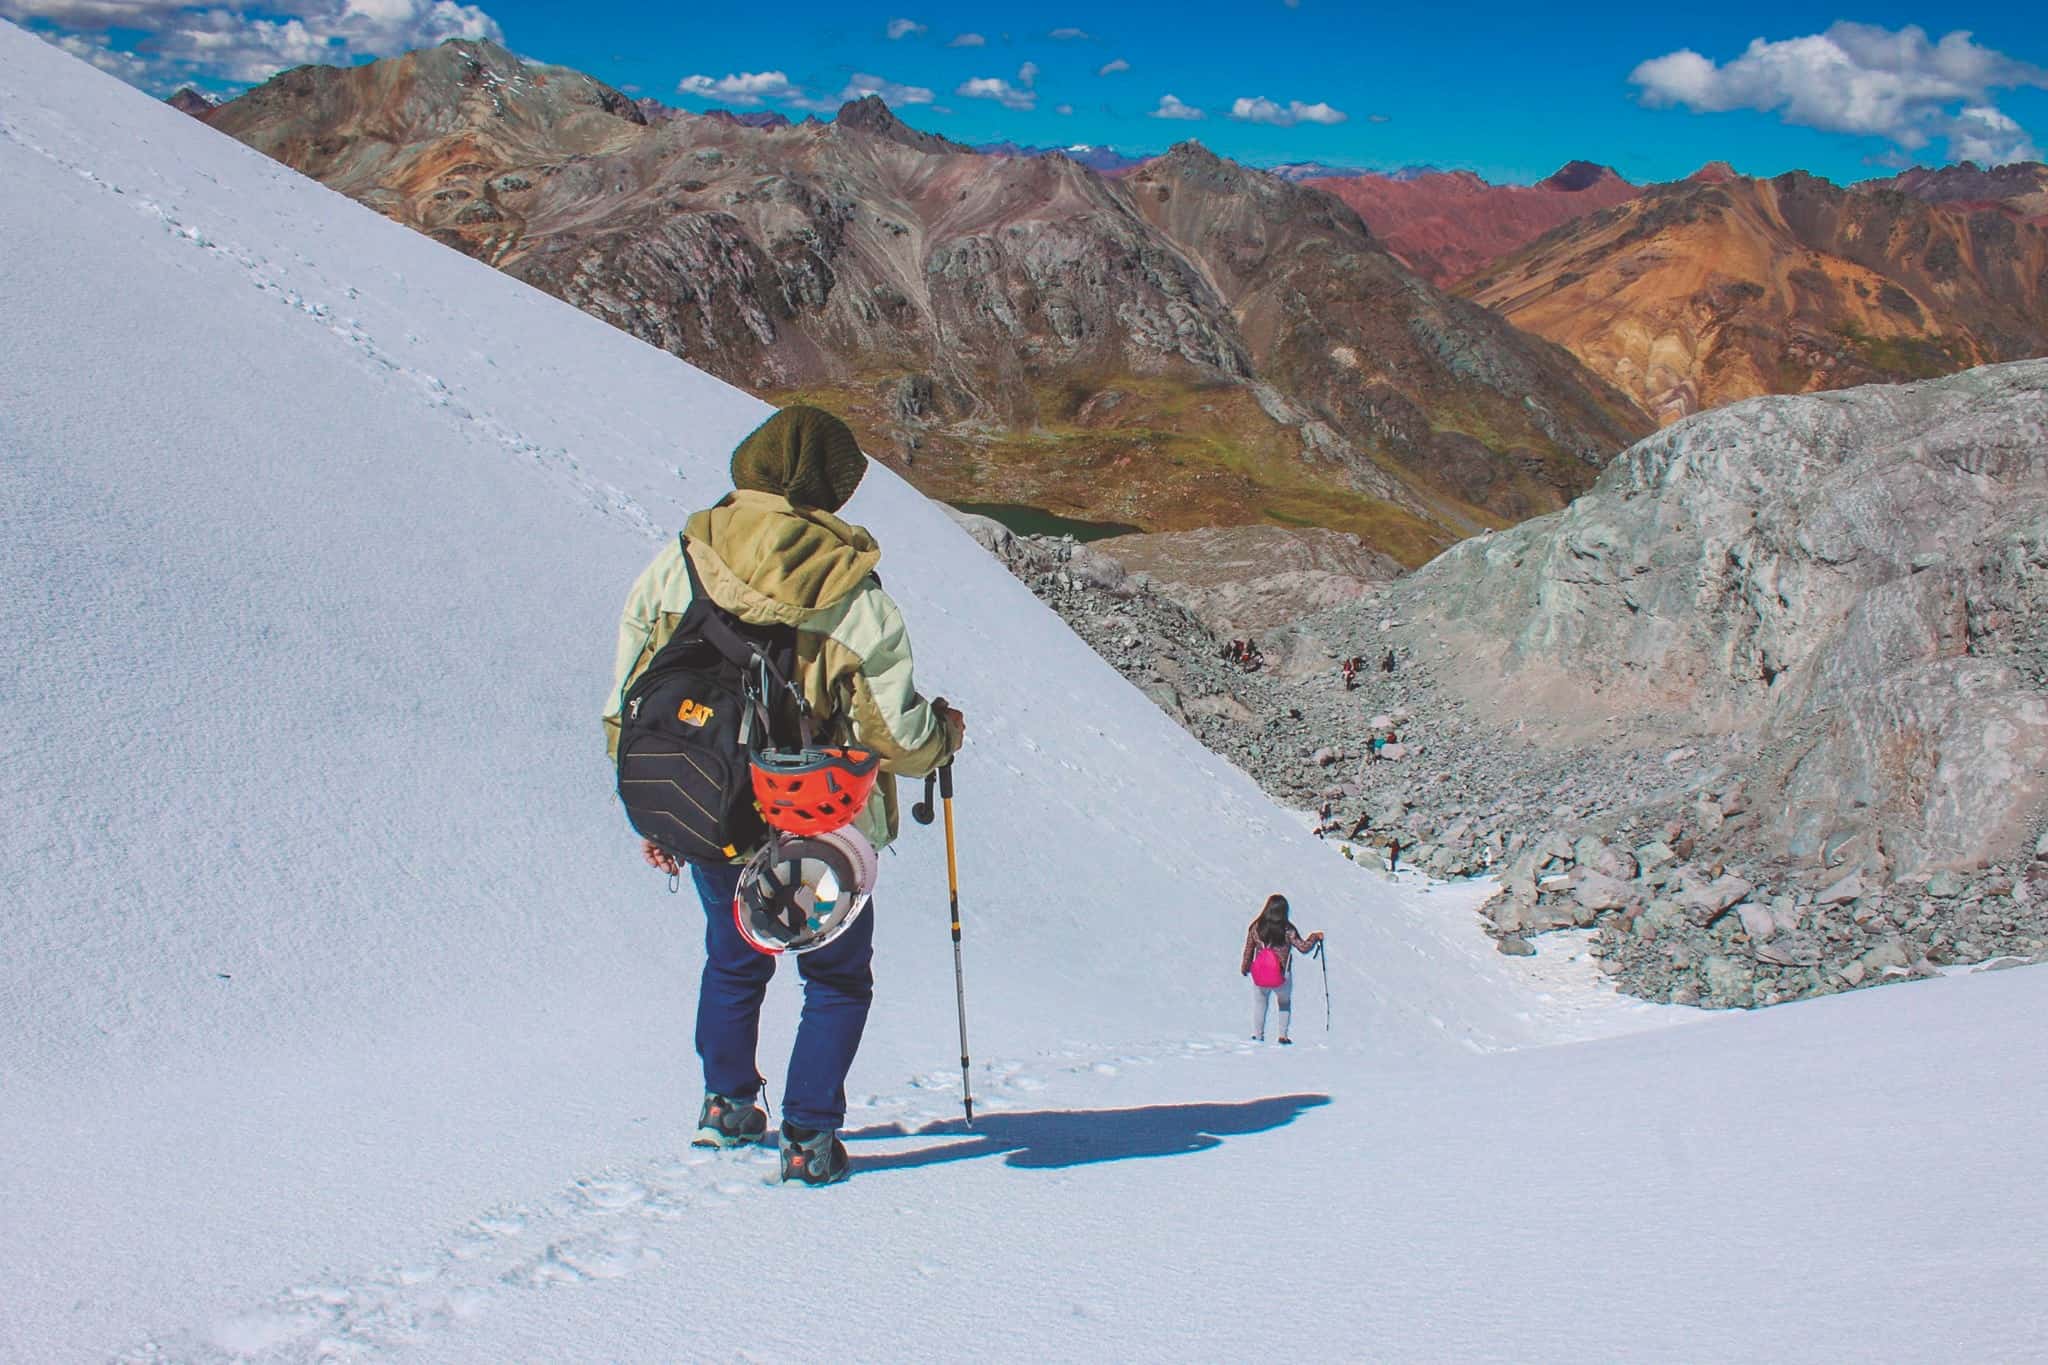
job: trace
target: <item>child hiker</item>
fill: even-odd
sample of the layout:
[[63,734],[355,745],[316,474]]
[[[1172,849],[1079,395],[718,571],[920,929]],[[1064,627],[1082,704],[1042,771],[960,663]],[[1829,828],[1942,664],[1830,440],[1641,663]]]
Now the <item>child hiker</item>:
[[1291,965],[1293,952],[1309,952],[1325,938],[1320,930],[1304,938],[1289,919],[1287,899],[1281,894],[1270,895],[1258,916],[1249,925],[1241,959],[1241,974],[1250,978],[1255,988],[1254,1041],[1263,1041],[1269,1001],[1277,996],[1280,1028],[1278,1043],[1291,1046]]

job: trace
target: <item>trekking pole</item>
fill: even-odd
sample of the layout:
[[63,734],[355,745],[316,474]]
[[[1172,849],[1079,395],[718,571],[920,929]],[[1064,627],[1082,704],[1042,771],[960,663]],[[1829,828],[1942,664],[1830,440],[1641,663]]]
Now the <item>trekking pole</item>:
[[924,799],[912,807],[913,818],[923,825],[933,821],[932,790],[935,781],[943,801],[947,859],[950,922],[956,985],[956,999],[963,1084],[963,1104],[966,1126],[972,1127],[973,1115],[962,959],[956,842],[953,809],[952,765],[951,761],[927,776]]
[[1326,1010],[1326,1035],[1330,1032],[1331,1014],[1330,997],[1326,957],[1325,953],[1326,945],[1326,940],[1320,940],[1316,945],[1316,956],[1322,967],[1322,972],[1325,988]]

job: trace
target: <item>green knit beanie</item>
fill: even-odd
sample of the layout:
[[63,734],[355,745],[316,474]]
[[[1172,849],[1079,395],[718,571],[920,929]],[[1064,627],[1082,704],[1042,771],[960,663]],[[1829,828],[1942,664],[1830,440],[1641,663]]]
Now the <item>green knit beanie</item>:
[[779,410],[740,442],[732,456],[731,471],[734,488],[780,495],[800,506],[836,513],[853,494],[865,473],[866,460],[853,433],[839,418],[817,407],[798,405]]

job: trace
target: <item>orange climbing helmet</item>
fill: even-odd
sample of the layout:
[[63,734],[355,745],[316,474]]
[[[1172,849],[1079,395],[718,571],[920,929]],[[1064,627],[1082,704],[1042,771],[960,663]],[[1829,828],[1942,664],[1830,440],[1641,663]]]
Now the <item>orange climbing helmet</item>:
[[807,747],[800,750],[761,749],[752,755],[752,787],[762,817],[771,828],[801,837],[833,832],[849,824],[866,804],[874,788],[879,770],[879,756],[865,750],[845,747]]

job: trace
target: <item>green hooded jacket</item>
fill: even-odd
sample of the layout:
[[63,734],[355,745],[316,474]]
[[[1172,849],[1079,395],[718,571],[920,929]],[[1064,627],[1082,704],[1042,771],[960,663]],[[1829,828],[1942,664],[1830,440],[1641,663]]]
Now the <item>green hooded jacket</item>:
[[[720,606],[749,623],[793,625],[797,632],[797,681],[815,714],[837,718],[822,742],[848,742],[879,754],[884,773],[919,778],[951,757],[950,735],[936,710],[916,691],[909,639],[900,611],[873,573],[881,552],[867,530],[773,493],[739,489],[689,520],[684,533],[705,592]],[[673,634],[692,596],[680,544],[671,540],[635,582],[620,622],[614,688],[603,715],[608,751],[615,761],[624,693]],[[895,837],[899,824],[896,783],[883,779],[855,824],[879,850]]]

